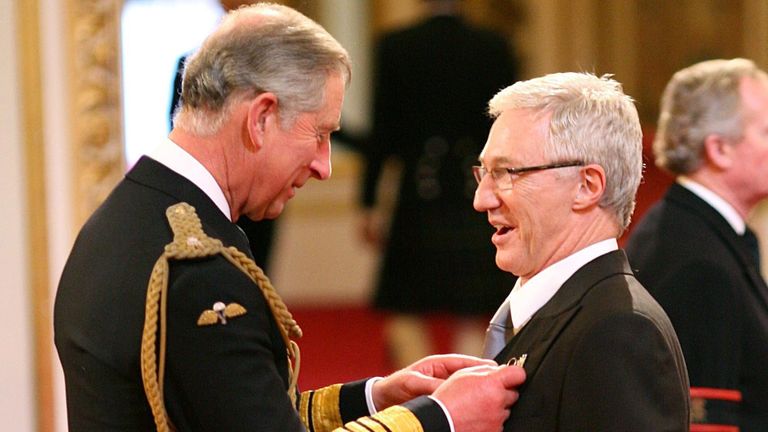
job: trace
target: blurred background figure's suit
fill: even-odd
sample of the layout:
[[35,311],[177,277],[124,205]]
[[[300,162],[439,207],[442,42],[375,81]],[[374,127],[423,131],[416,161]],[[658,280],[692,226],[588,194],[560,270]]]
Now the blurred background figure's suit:
[[[517,64],[510,47],[501,35],[471,26],[457,14],[458,1],[426,1],[431,14],[417,25],[384,34],[376,49],[373,126],[365,154],[366,161],[361,196],[364,213],[362,217],[362,235],[367,242],[382,248],[383,257],[374,297],[374,307],[391,312],[385,334],[396,365],[404,364],[432,351],[422,314],[433,312],[449,313],[461,317],[454,350],[478,355],[486,322],[515,281],[494,265],[494,249],[487,240],[492,230],[484,216],[473,211],[472,202],[475,185],[471,170],[485,142],[491,122],[486,113],[486,103],[493,93],[517,80]],[[395,205],[388,230],[373,208],[383,200],[376,194],[384,163],[389,158],[396,158],[402,167]]]

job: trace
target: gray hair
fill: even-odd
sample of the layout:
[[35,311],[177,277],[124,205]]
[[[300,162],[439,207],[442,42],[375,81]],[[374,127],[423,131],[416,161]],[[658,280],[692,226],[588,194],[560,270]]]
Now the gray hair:
[[606,189],[599,205],[613,212],[622,231],[629,225],[635,205],[635,196],[642,177],[642,133],[637,111],[632,98],[623,93],[621,84],[607,75],[598,78],[594,74],[569,72],[551,74],[526,81],[517,82],[498,93],[489,103],[489,114],[496,119],[503,111],[514,109],[528,109],[541,113],[551,113],[548,134],[543,150],[545,155],[555,161],[569,161],[574,160],[601,165],[606,173]]
[[340,73],[346,85],[351,77],[351,65],[347,51],[320,25],[290,7],[269,3],[260,3],[252,6],[239,8],[226,15],[220,27],[209,36],[198,51],[186,61],[182,89],[182,106],[175,119],[175,126],[199,135],[209,135],[215,133],[227,119],[235,103],[265,92],[272,92],[277,96],[282,128],[289,126],[299,113],[315,111],[322,106],[326,81],[331,74]]
[[734,140],[741,138],[743,130],[743,114],[741,109],[740,82],[745,77],[758,78],[767,76],[751,60],[737,58],[729,60],[718,59],[701,62],[676,72],[668,83],[662,96],[658,129],[653,145],[656,165],[674,174],[687,174],[696,170],[702,165],[704,142],[708,135],[716,134]]

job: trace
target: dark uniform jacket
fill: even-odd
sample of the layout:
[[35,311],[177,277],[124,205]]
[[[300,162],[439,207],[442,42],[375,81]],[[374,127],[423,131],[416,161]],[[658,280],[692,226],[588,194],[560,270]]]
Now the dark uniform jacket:
[[669,189],[663,199],[652,208],[634,229],[627,245],[627,253],[639,279],[667,312],[678,334],[686,359],[692,386],[740,391],[743,399],[740,404],[709,402],[705,408],[705,422],[739,425],[742,432],[768,431],[768,291],[768,287],[750,261],[749,252],[733,229],[717,211],[689,190],[675,183]]
[[684,360],[674,331],[665,313],[633,276],[623,252],[619,250],[600,256],[579,269],[512,339],[496,358],[499,363],[525,355],[526,382],[520,387],[520,397],[503,429],[510,432],[568,431],[579,432],[588,431],[687,432],[689,419],[688,382]]
[[[168,207],[183,201],[195,207],[206,234],[242,251],[249,251],[246,237],[197,186],[156,161],[143,157],[82,228],[63,272],[56,297],[54,314],[55,342],[64,369],[69,425],[71,431],[154,431],[154,421],[142,385],[139,353],[145,312],[145,300],[150,273],[164,246],[172,241],[172,233],[164,213]],[[288,375],[286,348],[262,292],[247,276],[219,255],[210,258],[170,263],[167,315],[167,354],[164,384],[165,404],[170,418],[178,431],[298,431],[306,429],[287,395]],[[314,401],[325,418],[303,419],[310,429],[325,430],[367,414],[363,381],[321,390]],[[436,402],[422,396],[388,417],[389,424],[397,431],[397,417],[415,416],[427,430],[447,430],[447,422]],[[197,326],[198,316],[217,302],[241,304],[248,313],[229,319],[226,325]],[[313,413],[311,393],[304,393],[304,413]]]

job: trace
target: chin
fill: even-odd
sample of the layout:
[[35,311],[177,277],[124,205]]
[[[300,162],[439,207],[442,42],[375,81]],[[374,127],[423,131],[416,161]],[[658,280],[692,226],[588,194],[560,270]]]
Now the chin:
[[514,261],[509,259],[509,258],[504,256],[500,251],[497,251],[496,258],[495,262],[498,268],[503,271],[517,275],[514,270],[516,267]]
[[262,219],[275,219],[284,211],[285,207],[285,203],[272,203],[266,210],[263,215]]

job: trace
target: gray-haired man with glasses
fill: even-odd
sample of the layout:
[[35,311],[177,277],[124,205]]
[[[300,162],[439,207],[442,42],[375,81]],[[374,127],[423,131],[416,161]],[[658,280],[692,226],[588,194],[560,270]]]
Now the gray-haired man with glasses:
[[497,250],[496,265],[520,277],[490,324],[484,354],[498,361],[524,365],[528,378],[503,430],[572,431],[687,431],[689,422],[688,377],[678,340],[666,314],[634,277],[623,251],[618,248],[617,239],[629,224],[642,171],[641,130],[635,105],[615,80],[582,73],[559,73],[517,83],[499,92],[488,104],[495,121],[474,173],[479,184],[474,197],[474,209],[487,214],[489,222],[495,229],[491,239]]

